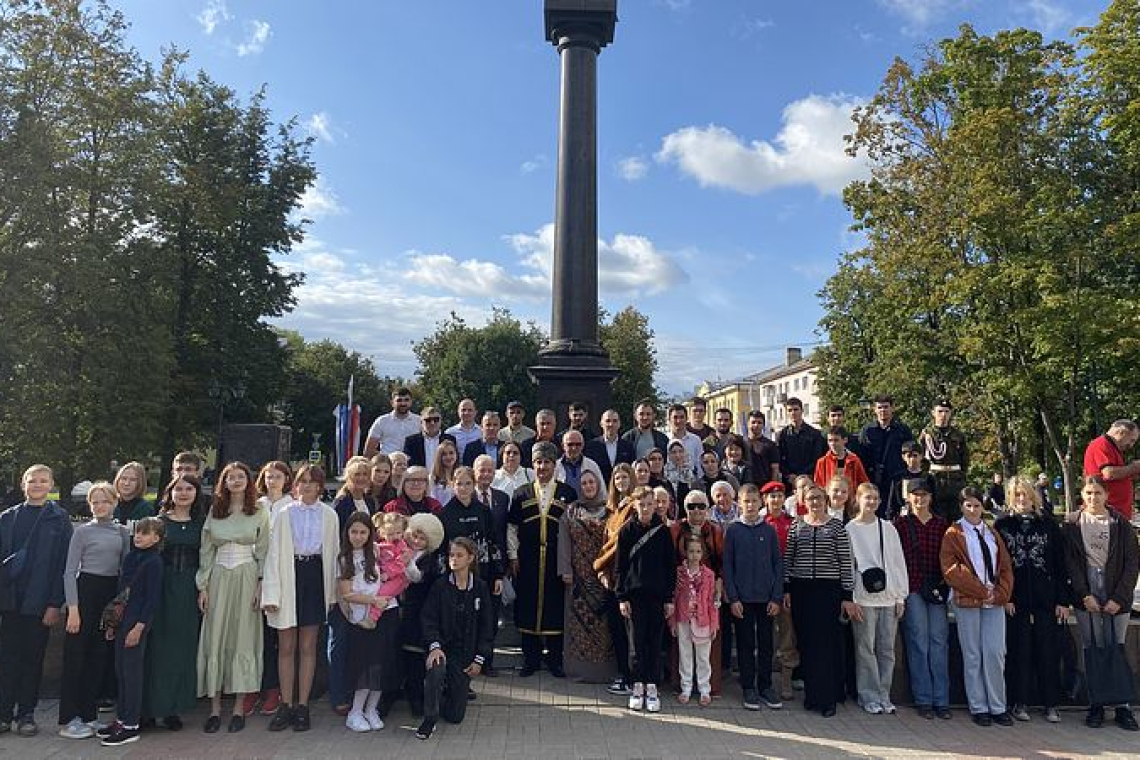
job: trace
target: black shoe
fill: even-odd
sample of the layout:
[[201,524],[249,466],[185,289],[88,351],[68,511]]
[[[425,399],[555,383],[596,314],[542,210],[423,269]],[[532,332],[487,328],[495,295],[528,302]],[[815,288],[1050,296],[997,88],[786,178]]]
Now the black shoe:
[[1102,727],[1104,720],[1104,707],[1095,706],[1088,709],[1085,721],[1087,727],[1094,728],[1098,728]]
[[436,721],[433,719],[424,719],[420,725],[416,732],[416,737],[421,740],[426,740],[430,738],[434,730]]
[[621,677],[617,677],[607,688],[607,692],[611,694],[623,696],[628,695],[633,691],[627,681]]
[[937,706],[932,709],[934,709],[934,713],[939,719],[948,720],[952,719],[952,715],[949,707],[937,707]]
[[293,719],[292,724],[294,732],[305,732],[310,730],[311,726],[311,720],[308,705],[297,705],[293,710]]
[[560,666],[556,666],[554,667],[550,667],[549,670],[550,675],[556,678],[564,678],[565,674],[563,668]]
[[825,707],[821,710],[821,717],[828,718],[836,716],[836,706],[833,704]]
[[217,733],[220,729],[221,723],[220,716],[216,715],[210,715],[208,718],[203,727],[204,732],[210,734]]
[[140,733],[139,729],[129,729],[120,727],[116,732],[107,737],[101,739],[101,746],[117,746],[134,742],[140,738]]
[[923,705],[919,705],[916,709],[919,717],[926,719],[931,720],[935,717],[933,709],[929,706]]
[[230,720],[227,729],[228,733],[237,733],[243,730],[245,726],[245,717],[241,715],[233,715]]
[[977,726],[987,727],[991,726],[993,721],[989,713],[975,713],[970,715],[972,720]]
[[172,715],[164,718],[163,721],[164,727],[171,731],[180,731],[183,727],[183,723],[180,717],[176,715]]
[[1135,731],[1140,730],[1140,726],[1134,716],[1131,710],[1127,707],[1116,707],[1115,714],[1114,722],[1121,728],[1128,731]]
[[529,666],[521,666],[518,671],[518,676],[524,678],[533,676],[537,672],[536,668]]
[[289,705],[282,703],[278,708],[268,726],[268,730],[272,732],[279,732],[289,728],[292,724],[292,709]]
[[113,721],[113,722],[103,727],[96,730],[96,737],[103,738],[109,737],[123,727],[119,721]]
[[1008,711],[992,715],[993,722],[1001,726],[1008,727],[1013,725],[1013,720]]

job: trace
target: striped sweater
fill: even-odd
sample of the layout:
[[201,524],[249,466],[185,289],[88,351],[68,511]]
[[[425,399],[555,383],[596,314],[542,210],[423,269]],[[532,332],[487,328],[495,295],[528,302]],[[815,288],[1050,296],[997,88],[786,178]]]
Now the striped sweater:
[[845,600],[851,600],[854,586],[854,576],[850,538],[841,520],[833,518],[821,526],[814,526],[801,519],[789,530],[785,562],[785,577],[788,582],[796,580],[825,580],[840,581]]

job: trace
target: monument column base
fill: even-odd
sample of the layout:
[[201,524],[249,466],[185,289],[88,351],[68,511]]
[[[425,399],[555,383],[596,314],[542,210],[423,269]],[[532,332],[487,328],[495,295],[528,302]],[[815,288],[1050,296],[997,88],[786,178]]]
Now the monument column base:
[[538,386],[538,404],[540,408],[548,408],[554,411],[561,427],[567,418],[570,402],[580,402],[585,404],[591,425],[596,427],[601,413],[612,405],[612,383],[621,371],[612,366],[607,356],[550,353],[539,355],[539,364],[529,368],[529,374]]

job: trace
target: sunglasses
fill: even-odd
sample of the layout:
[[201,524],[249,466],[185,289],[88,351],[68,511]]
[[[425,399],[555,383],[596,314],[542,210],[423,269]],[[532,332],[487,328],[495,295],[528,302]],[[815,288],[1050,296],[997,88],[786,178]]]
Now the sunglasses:
[[426,422],[439,422],[441,421],[441,417],[435,416],[433,417],[425,417],[422,419]]

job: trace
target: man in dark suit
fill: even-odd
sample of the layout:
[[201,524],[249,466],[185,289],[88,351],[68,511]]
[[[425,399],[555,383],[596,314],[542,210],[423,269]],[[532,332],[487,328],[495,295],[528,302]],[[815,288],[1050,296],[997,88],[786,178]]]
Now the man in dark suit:
[[[511,496],[500,490],[490,487],[496,472],[495,463],[488,454],[476,456],[472,465],[475,476],[475,498],[487,506],[491,514],[493,540],[505,564],[507,555],[507,518],[511,503]],[[500,612],[502,607],[501,596],[491,595],[491,611],[496,631],[498,630]],[[483,675],[494,678],[497,674],[493,666],[494,653],[493,648],[484,665]],[[467,450],[471,450],[475,443],[468,445]]]
[[462,454],[462,464],[469,467],[473,467],[477,457],[485,454],[491,457],[496,467],[502,465],[501,450],[501,442],[499,438],[501,423],[498,412],[493,410],[486,410],[483,415],[481,421],[481,435],[480,439],[473,441],[466,446]]
[[644,399],[637,404],[635,411],[635,427],[623,434],[622,439],[633,445],[635,459],[645,457],[652,448],[658,448],[663,454],[667,454],[669,438],[655,427],[655,418],[656,410],[651,400]]
[[437,408],[428,406],[423,409],[421,415],[421,432],[408,436],[405,440],[403,450],[409,459],[408,465],[426,467],[430,469],[434,461],[435,453],[441,441],[445,440],[456,441],[452,435],[441,432],[441,415]]
[[556,417],[554,412],[549,409],[541,409],[536,412],[535,419],[536,435],[520,444],[522,466],[530,468],[532,464],[531,458],[534,445],[541,442],[551,442],[561,451],[560,444],[555,434]]
[[608,490],[613,469],[619,463],[631,463],[635,460],[634,446],[620,436],[620,416],[614,409],[608,409],[601,415],[602,435],[588,441],[585,448],[585,456],[597,464],[603,475]]

